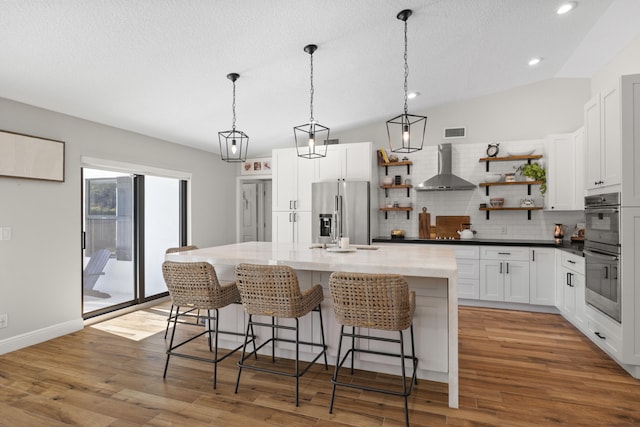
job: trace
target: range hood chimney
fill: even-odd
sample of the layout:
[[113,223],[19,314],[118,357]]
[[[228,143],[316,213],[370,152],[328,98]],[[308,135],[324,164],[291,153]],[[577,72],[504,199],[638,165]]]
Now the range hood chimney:
[[476,188],[476,185],[465,180],[457,176],[452,174],[452,150],[450,142],[438,145],[438,169],[439,173],[431,178],[421,183],[414,188],[419,191],[443,191],[466,190],[472,190]]

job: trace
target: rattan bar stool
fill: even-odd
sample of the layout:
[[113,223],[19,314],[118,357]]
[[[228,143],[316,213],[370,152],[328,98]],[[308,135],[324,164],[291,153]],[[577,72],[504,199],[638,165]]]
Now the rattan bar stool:
[[[241,333],[220,331],[218,327],[219,323],[219,309],[239,301],[240,297],[235,282],[220,286],[213,266],[206,262],[177,262],[165,261],[162,265],[163,275],[176,310],[173,320],[173,327],[164,370],[163,378],[166,378],[170,357],[175,356],[214,363],[213,382],[213,388],[216,389],[217,375],[217,364],[243,347],[242,345],[228,351],[219,357],[218,352],[218,336],[221,334],[245,336]],[[180,311],[180,307],[188,307],[192,309],[206,310],[206,316],[200,316],[206,319],[205,330],[174,345],[174,340],[179,319],[186,314]],[[180,347],[206,334],[208,335],[209,350],[214,353],[213,359],[175,351]]]
[[[297,407],[299,402],[299,378],[323,355],[325,368],[328,369],[321,308],[323,294],[321,285],[316,285],[301,293],[296,272],[288,266],[270,266],[246,264],[241,264],[236,267],[236,281],[245,313],[249,314],[245,337],[245,341],[241,358],[238,364],[239,368],[235,392],[237,393],[241,375],[243,368],[296,378],[296,392],[295,401]],[[295,372],[267,368],[260,366],[247,364],[244,362],[253,355],[257,358],[257,352],[266,345],[271,344],[272,351],[271,360],[275,364],[275,348],[277,342],[295,343]],[[299,318],[313,311],[317,312],[320,320],[321,343],[300,341],[299,326]],[[253,334],[253,326],[257,326],[271,328],[271,337],[256,348],[250,353],[246,354],[246,346],[250,339],[250,329]],[[321,351],[301,371],[299,357],[299,344],[321,347]],[[275,330],[295,330],[295,340],[277,336]],[[275,318],[295,318],[295,326],[288,326],[276,323]],[[271,323],[265,323],[254,320],[254,316],[271,316]]]
[[[408,283],[401,275],[391,274],[373,274],[333,272],[329,282],[337,322],[341,325],[339,343],[334,374],[331,380],[332,390],[329,413],[332,413],[335,395],[336,385],[400,396],[404,396],[405,422],[409,426],[408,398],[417,382],[416,375],[418,360],[415,356],[415,352],[412,321],[415,309],[415,293],[409,291]],[[351,375],[354,374],[354,357],[357,352],[400,358],[402,381],[402,390],[376,388],[354,383],[352,378],[345,381],[339,380],[339,372],[347,358],[351,354]],[[399,344],[399,353],[384,352],[357,348],[355,344],[355,338],[362,340],[366,339]],[[355,328],[364,328],[399,332],[399,339],[386,338],[380,336],[357,334]],[[404,346],[404,330],[410,328],[411,355],[405,355]],[[351,338],[351,347],[341,360],[342,342],[344,337]],[[411,379],[407,385],[405,360],[412,361],[413,373]],[[351,332],[345,332],[345,326],[350,326]]]
[[[183,312],[183,317],[195,318],[195,322],[180,322],[196,325],[200,325],[200,321],[199,310],[193,308]],[[194,245],[189,245],[187,246],[176,247],[168,248],[165,253],[166,254],[198,249],[198,247]],[[174,313],[173,313],[175,306],[172,304],[170,308],[170,312],[167,321],[164,338],[167,338],[168,333],[171,323],[174,319]],[[197,314],[194,315],[190,313],[197,310]]]

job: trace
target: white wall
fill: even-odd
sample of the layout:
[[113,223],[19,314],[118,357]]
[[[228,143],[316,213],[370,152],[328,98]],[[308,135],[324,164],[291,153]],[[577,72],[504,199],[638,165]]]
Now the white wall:
[[236,166],[221,161],[217,155],[186,147],[22,104],[0,98],[0,129],[58,140],[65,141],[65,183],[13,179],[0,177],[0,227],[12,227],[12,240],[0,242],[0,314],[9,314],[9,327],[0,330],[0,353],[82,328],[81,309],[81,278],[82,266],[80,241],[81,223],[81,201],[80,158],[83,156],[191,173],[191,242],[201,247],[235,242],[235,186]]
[[617,85],[617,79],[622,75],[635,74],[640,73],[640,36],[633,41],[618,55],[595,75],[592,80],[591,85],[592,94],[598,93],[613,85]]
[[[428,116],[425,150],[407,155],[414,163],[411,179],[414,185],[437,174],[437,153],[435,146],[443,142],[444,127],[467,127],[467,138],[450,140],[454,149],[453,172],[476,183],[480,181],[484,164],[478,164],[478,158],[486,156],[482,147],[489,143],[504,141],[538,140],[550,134],[572,132],[583,125],[583,107],[590,96],[590,79],[551,79],[499,93],[441,106],[424,111],[412,111],[410,106],[409,112]],[[434,215],[471,215],[474,229],[478,231],[480,237],[545,239],[550,236],[554,222],[572,225],[584,219],[582,213],[533,212],[531,221],[527,220],[525,212],[494,212],[490,220],[486,220],[484,213],[478,210],[478,205],[485,201],[484,191],[478,189],[472,192],[419,193],[411,191],[411,200],[414,204],[414,210],[409,221],[402,213],[390,213],[388,221],[375,209],[372,215],[372,236],[388,236],[391,229],[397,228],[404,229],[408,236],[417,236],[417,214],[422,206],[426,206],[435,223]],[[343,143],[368,140],[373,141],[374,149],[388,147],[386,126],[384,119],[366,126],[341,132],[337,136]],[[375,189],[372,193],[372,206],[377,209],[384,200],[384,191]],[[379,168],[375,168],[372,188],[376,189],[384,172]],[[511,195],[512,199],[526,196],[526,186],[520,193]],[[406,169],[400,169],[389,174],[400,173],[405,180]],[[407,200],[405,196],[397,193],[399,201]],[[508,226],[504,232],[503,225]]]

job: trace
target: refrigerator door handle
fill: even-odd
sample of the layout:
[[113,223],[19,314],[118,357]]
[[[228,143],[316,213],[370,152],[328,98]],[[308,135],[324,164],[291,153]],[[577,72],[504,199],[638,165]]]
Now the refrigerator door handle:
[[333,220],[332,237],[332,242],[337,242],[338,238],[338,195],[334,196],[334,207]]
[[339,218],[338,229],[338,239],[339,239],[344,236],[343,231],[343,196],[341,195],[337,197],[339,197],[339,205],[338,214]]

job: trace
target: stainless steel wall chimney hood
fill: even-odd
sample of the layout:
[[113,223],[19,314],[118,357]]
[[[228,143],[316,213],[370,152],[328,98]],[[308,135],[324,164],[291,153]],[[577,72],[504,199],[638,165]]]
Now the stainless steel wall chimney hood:
[[444,191],[467,190],[472,190],[476,188],[476,185],[465,180],[457,176],[452,174],[452,150],[450,142],[438,145],[438,169],[439,173],[433,177],[421,183],[414,188],[419,191]]

